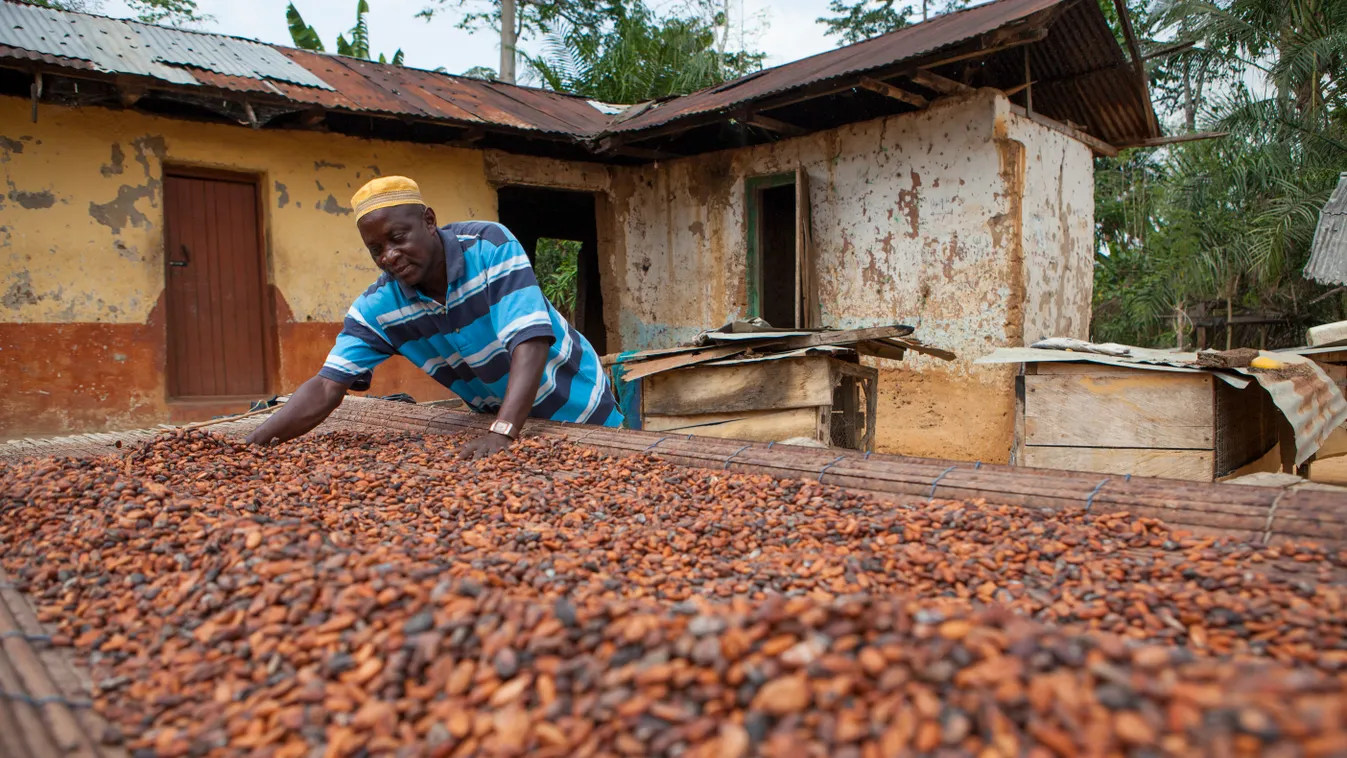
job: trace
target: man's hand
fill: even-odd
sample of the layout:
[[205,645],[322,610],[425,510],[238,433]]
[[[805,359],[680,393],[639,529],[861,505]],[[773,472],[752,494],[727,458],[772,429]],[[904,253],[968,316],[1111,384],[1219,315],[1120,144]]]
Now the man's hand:
[[[498,411],[497,420],[511,424],[517,437],[529,415],[540,384],[550,345],[549,338],[538,337],[521,342],[513,351],[505,396]],[[508,436],[496,433],[489,433],[463,444],[457,451],[457,457],[464,459],[475,459],[487,457],[507,448],[514,441]]]
[[285,404],[273,413],[246,438],[248,443],[258,445],[272,445],[292,439],[308,432],[318,425],[334,410],[340,405],[348,386],[317,375],[299,387]]
[[471,440],[458,447],[457,458],[471,460],[488,457],[509,447],[514,442],[510,437],[500,434],[490,432],[482,436]]

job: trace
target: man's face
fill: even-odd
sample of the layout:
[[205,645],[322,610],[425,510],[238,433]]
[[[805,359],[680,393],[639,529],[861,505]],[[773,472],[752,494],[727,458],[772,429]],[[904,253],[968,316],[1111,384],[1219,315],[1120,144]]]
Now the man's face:
[[364,243],[377,266],[408,287],[419,288],[436,263],[437,256],[442,262],[442,253],[434,211],[426,206],[402,205],[376,210],[362,217],[357,224]]

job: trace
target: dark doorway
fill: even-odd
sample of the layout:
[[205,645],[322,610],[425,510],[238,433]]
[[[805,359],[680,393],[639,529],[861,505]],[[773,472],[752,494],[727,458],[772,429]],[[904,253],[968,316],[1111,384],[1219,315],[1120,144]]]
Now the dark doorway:
[[781,327],[797,327],[796,310],[796,269],[795,230],[796,224],[795,201],[795,188],[793,184],[761,190],[760,225],[762,280],[762,317],[771,325]]
[[802,321],[798,243],[797,188],[795,173],[746,179],[748,227],[748,295],[749,315],[762,318],[775,328],[799,328]]
[[499,221],[518,238],[535,267],[545,292],[550,292],[554,301],[560,299],[559,295],[573,287],[573,303],[553,302],[601,356],[606,352],[606,332],[604,324],[598,260],[598,238],[595,197],[592,193],[527,187],[509,186],[498,190]]
[[264,271],[256,179],[252,177],[213,172],[171,170],[164,179],[166,284],[168,324],[168,387],[171,398],[256,397],[267,393],[268,380]]

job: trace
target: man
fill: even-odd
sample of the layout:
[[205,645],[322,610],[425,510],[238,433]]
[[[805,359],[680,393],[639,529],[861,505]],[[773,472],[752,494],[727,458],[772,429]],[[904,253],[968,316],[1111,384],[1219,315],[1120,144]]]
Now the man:
[[516,440],[528,416],[613,427],[622,422],[609,383],[592,346],[554,309],[541,292],[523,247],[504,226],[489,222],[459,222],[438,228],[435,212],[424,204],[417,184],[406,177],[378,177],[361,188],[351,199],[359,232],[376,265],[385,273],[352,304],[335,344],[321,371],[295,391],[288,402],[247,438],[251,443],[274,443],[300,436],[320,424],[341,402],[348,389],[368,390],[372,369],[398,352],[462,398],[475,411],[497,415],[488,434],[465,443],[458,453],[471,459],[500,451]]

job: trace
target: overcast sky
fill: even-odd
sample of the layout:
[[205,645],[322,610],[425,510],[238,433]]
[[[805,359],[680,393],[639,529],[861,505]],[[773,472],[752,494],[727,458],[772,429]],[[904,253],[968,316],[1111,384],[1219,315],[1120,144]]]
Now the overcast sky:
[[[453,74],[481,65],[496,69],[499,62],[498,36],[489,30],[470,33],[456,29],[452,4],[429,23],[414,16],[431,0],[370,0],[369,20],[372,53],[392,55],[398,47],[404,50],[407,65],[431,70],[441,66]],[[757,37],[756,47],[768,53],[768,65],[780,64],[833,48],[836,43],[823,35],[823,26],[814,21],[826,12],[827,0],[732,0],[731,15],[741,13],[747,20],[748,33]],[[197,0],[201,11],[215,18],[201,29],[286,45],[292,44],[285,19],[286,0]],[[295,0],[306,22],[315,27],[330,51],[336,37],[353,25],[356,0]],[[112,16],[125,17],[131,15],[122,0],[102,0],[100,12]],[[486,0],[474,0],[484,6]]]

